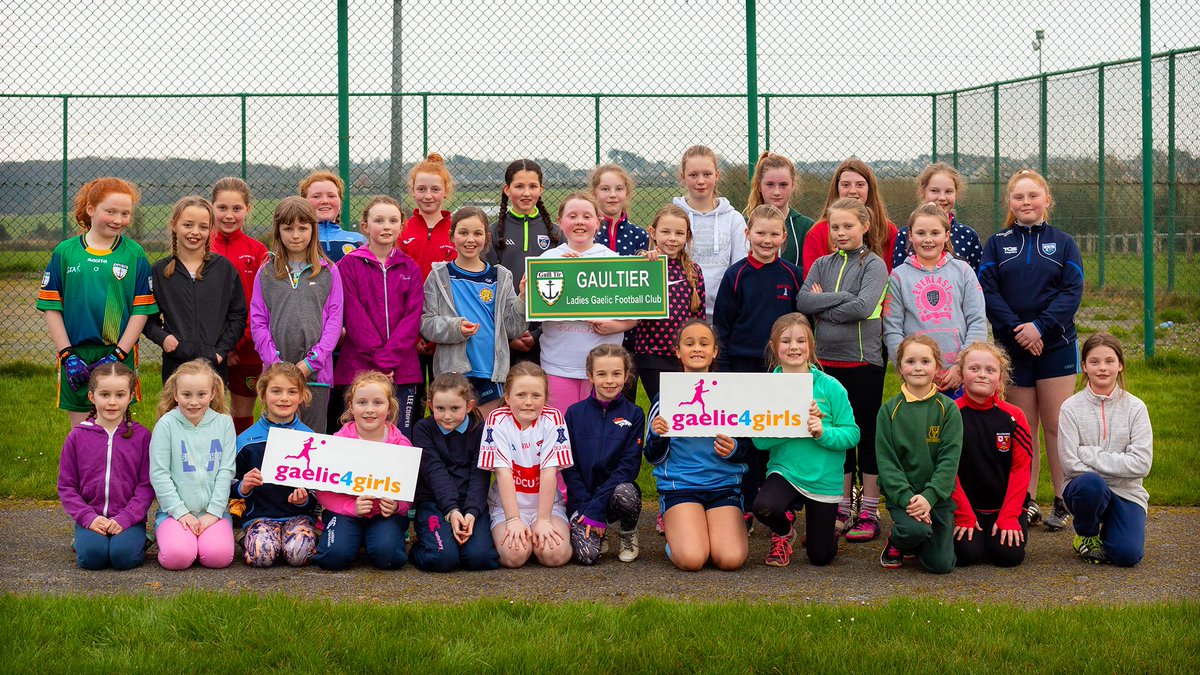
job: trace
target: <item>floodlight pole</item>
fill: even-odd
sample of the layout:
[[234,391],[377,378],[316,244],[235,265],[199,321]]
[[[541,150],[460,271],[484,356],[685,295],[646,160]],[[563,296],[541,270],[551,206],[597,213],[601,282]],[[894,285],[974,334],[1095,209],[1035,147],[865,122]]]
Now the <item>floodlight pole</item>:
[[757,67],[756,30],[756,0],[746,0],[746,73],[747,91],[748,158],[748,176],[752,173],[759,154],[758,116]]
[[1147,360],[1155,355],[1154,242],[1154,212],[1153,201],[1154,191],[1152,95],[1151,83],[1151,47],[1150,0],[1141,0],[1140,6],[1141,24],[1141,59],[1142,173],[1143,260],[1144,292],[1144,350]]
[[337,11],[338,40],[337,47],[338,79],[338,134],[339,156],[339,174],[345,186],[346,193],[342,201],[341,224],[345,225],[351,222],[351,198],[350,161],[349,144],[350,140],[349,125],[348,38],[348,0],[338,0]]

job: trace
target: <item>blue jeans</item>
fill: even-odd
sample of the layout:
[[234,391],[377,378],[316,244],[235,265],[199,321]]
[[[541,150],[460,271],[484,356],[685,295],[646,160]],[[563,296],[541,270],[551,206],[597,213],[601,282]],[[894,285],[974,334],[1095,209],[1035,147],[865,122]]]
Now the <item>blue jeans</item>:
[[139,521],[116,535],[102,535],[83,527],[75,525],[74,545],[77,556],[77,564],[81,569],[100,570],[109,567],[118,570],[126,570],[140,566],[144,560],[146,538],[145,521]]
[[477,517],[471,537],[460,546],[454,538],[452,527],[434,501],[422,502],[417,508],[415,524],[416,541],[411,552],[413,564],[419,569],[432,572],[448,572],[460,567],[467,570],[494,570],[499,568],[499,556],[495,548],[490,529],[490,520],[486,512]]
[[1075,477],[1065,487],[1063,497],[1067,507],[1074,517],[1074,529],[1079,536],[1099,536],[1105,553],[1109,561],[1120,567],[1133,567],[1143,558],[1147,513],[1141,506],[1114,494],[1099,473],[1088,472]]
[[328,570],[345,570],[352,565],[361,547],[365,545],[368,559],[373,566],[379,569],[399,569],[407,562],[406,547],[406,536],[410,520],[407,516],[394,515],[387,518],[380,516],[369,518],[347,516],[326,511],[323,516],[325,527],[320,538],[314,560],[321,568]]

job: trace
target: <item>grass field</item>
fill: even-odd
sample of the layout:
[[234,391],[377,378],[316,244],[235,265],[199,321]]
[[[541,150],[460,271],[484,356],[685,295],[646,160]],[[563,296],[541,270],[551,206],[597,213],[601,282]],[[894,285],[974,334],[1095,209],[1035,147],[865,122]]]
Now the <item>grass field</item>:
[[[1200,390],[1194,386],[1196,373],[1200,371],[1200,360],[1166,356],[1147,364],[1139,361],[1129,363],[1127,382],[1130,389],[1148,404],[1155,432],[1154,469],[1144,482],[1154,505],[1200,506],[1200,474],[1194,470],[1200,463],[1200,447],[1195,442],[1195,411],[1200,408]],[[24,364],[0,366],[0,408],[8,412],[7,429],[0,441],[0,464],[7,468],[0,476],[0,497],[24,499],[55,499],[58,458],[68,427],[66,414],[50,407],[55,395],[54,371],[49,368]],[[160,374],[156,366],[142,368],[143,401],[135,406],[135,419],[149,427],[153,426],[155,402],[160,388]],[[639,482],[646,500],[657,496],[649,465],[644,463]],[[1044,456],[1038,495],[1041,501],[1048,502],[1053,497]],[[898,391],[898,380],[890,368],[885,384],[885,399]],[[648,403],[642,393],[638,402],[647,409]]]
[[453,606],[341,604],[299,601],[282,597],[192,593],[171,598],[131,597],[82,598],[0,597],[0,646],[9,672],[41,672],[70,668],[86,672],[265,672],[380,671],[394,667],[431,672],[571,672],[924,672],[1194,672],[1200,640],[1196,603],[1114,608],[1091,606],[1032,610],[913,600],[894,601],[878,608],[727,604],[685,604],[645,599],[626,606],[485,601]]

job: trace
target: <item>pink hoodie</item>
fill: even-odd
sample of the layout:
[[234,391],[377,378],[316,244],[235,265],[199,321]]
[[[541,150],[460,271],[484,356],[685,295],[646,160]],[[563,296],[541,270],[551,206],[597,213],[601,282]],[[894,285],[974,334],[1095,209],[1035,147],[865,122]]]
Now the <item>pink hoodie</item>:
[[[345,516],[357,517],[356,503],[357,497],[349,494],[321,491],[315,491],[316,497],[319,503],[326,509]],[[387,436],[385,442],[391,444],[407,446],[412,446],[411,442],[405,437],[395,425],[389,423]],[[355,422],[351,421],[334,434],[333,436],[360,439]],[[399,501],[397,514],[403,516],[407,515],[411,507],[411,502]],[[372,518],[380,515],[379,505],[377,500],[367,515],[361,517]]]

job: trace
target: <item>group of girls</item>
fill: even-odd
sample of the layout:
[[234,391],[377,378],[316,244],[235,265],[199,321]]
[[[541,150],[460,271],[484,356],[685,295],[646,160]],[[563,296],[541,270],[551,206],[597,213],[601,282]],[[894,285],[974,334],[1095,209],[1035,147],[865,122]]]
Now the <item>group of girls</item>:
[[[1095,416],[1079,405],[1059,463],[1058,408],[1071,393],[1079,362],[1072,319],[1083,289],[1080,255],[1069,236],[1048,225],[1049,187],[1034,171],[1019,171],[1009,182],[1009,223],[985,244],[953,215],[963,178],[945,163],[929,166],[917,180],[918,207],[901,230],[890,222],[871,168],[853,158],[836,169],[820,221],[813,223],[789,206],[799,179],[791,161],[765,152],[754,171],[746,219],[717,194],[720,169],[713,150],[695,145],[683,154],[678,176],[687,193],[657,211],[646,230],[628,220],[633,181],[619,165],[600,165],[586,190],[563,198],[554,223],[543,201],[543,169],[530,159],[507,166],[497,222],[475,208],[442,210],[455,185],[440,156],[433,154],[412,168],[408,186],[416,207],[409,218],[389,196],[369,199],[355,234],[339,226],[344,187],[332,173],[314,173],[274,210],[269,248],[243,232],[252,201],[244,181],[223,178],[211,196],[180,199],[170,217],[171,254],[151,267],[140,247],[121,235],[139,196],[135,187],[118,179],[98,179],[80,190],[75,215],[84,233],[56,247],[38,298],[61,360],[59,402],[76,424],[64,449],[60,493],[77,526],[76,549],[81,566],[128,566],[142,559],[119,533],[139,529],[131,518],[158,494],[157,539],[164,568],[229,565],[237,523],[247,564],[350,566],[363,546],[374,566],[440,570],[596,562],[608,546],[607,529],[617,524],[620,561],[637,559],[641,492],[635,481],[643,454],[654,466],[668,557],[681,569],[741,567],[755,518],[772,531],[767,565],[787,566],[796,540],[795,511],[806,511],[804,546],[813,565],[831,562],[840,536],[857,543],[881,536],[879,502],[885,497],[894,524],[880,561],[893,568],[912,555],[936,573],[989,556],[1000,565],[1020,562],[1029,525],[1036,521],[1037,425],[1043,425],[1057,498],[1046,525],[1055,530],[1076,514],[1076,549],[1086,560],[1137,563],[1147,502],[1140,481],[1151,463],[1146,407],[1117,387],[1124,357],[1111,337],[1083,349],[1084,371],[1105,429],[1104,401],[1121,400],[1131,441],[1084,444]],[[661,372],[812,372],[814,389],[807,439],[672,438],[656,406]],[[670,316],[658,321],[525,322],[524,258],[620,255],[667,258]],[[420,481],[413,504],[264,484],[260,469],[267,433],[275,426],[423,447]],[[151,435],[127,417],[138,392],[136,343],[142,331],[165,350],[159,424]],[[120,470],[118,498],[100,500],[84,456],[104,442],[119,432],[129,463],[103,465],[102,485]],[[885,359],[894,362],[904,381],[900,395],[882,402]],[[1090,353],[1101,353],[1111,385],[1091,383]],[[633,401],[638,381],[653,401],[648,417]],[[1095,445],[1132,456],[1116,460],[1083,452]],[[88,290],[102,278],[105,296]],[[998,345],[987,343],[986,317]]]

